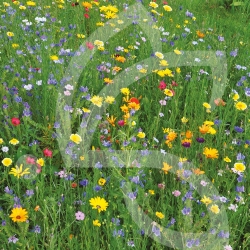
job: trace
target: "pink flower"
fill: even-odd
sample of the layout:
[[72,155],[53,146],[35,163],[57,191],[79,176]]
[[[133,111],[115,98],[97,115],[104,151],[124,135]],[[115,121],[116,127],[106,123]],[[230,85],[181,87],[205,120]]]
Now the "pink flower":
[[53,152],[47,148],[43,150],[43,153],[45,157],[49,157],[52,158],[52,156]]
[[16,126],[20,125],[20,121],[19,118],[13,117],[11,120],[12,125]]
[[125,125],[125,121],[124,120],[120,120],[117,122],[119,126],[124,126]]
[[160,100],[159,103],[163,106],[165,106],[166,105],[166,101],[164,100]]
[[85,214],[80,211],[79,210],[76,214],[75,212],[76,220],[84,220],[85,216]]
[[85,13],[84,16],[85,18],[89,18],[90,17],[89,14]]
[[203,180],[199,183],[203,186],[206,186],[208,183]]
[[163,189],[165,188],[165,184],[161,183],[159,183],[158,186],[158,188]]
[[180,196],[181,194],[182,193],[178,190],[176,190],[171,193],[176,197]]
[[35,159],[28,156],[26,159],[26,163],[29,164],[35,164]]
[[167,86],[165,82],[163,81],[161,81],[158,87],[160,90],[164,90],[166,87]]
[[94,45],[92,43],[88,42],[86,42],[86,45],[88,49],[92,50],[94,47]]

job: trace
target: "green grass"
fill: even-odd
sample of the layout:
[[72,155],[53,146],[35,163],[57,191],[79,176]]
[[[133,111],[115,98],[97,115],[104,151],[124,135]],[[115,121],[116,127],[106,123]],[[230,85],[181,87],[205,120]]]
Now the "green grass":
[[[0,183],[0,217],[2,221],[0,228],[0,241],[3,249],[124,249],[189,249],[189,243],[195,249],[231,249],[249,249],[249,145],[250,137],[249,126],[249,97],[245,92],[249,85],[249,4],[246,0],[242,6],[231,6],[232,1],[170,1],[171,12],[165,11],[159,1],[157,11],[164,16],[155,14],[152,21],[150,1],[143,1],[145,12],[137,8],[124,11],[125,5],[132,6],[137,1],[102,1],[98,7],[93,2],[89,12],[81,5],[72,7],[70,2],[52,4],[46,0],[41,3],[35,0],[37,6],[20,11],[19,6],[9,1],[11,8],[2,4],[0,35],[1,39],[0,96],[1,103],[0,156],[2,172]],[[162,77],[151,71],[167,68],[159,66],[160,59],[152,55],[156,52],[162,52],[174,76]],[[15,206],[20,206],[28,212],[28,220],[14,223],[9,216]],[[99,6],[117,5],[119,18],[109,19],[102,17]],[[222,87],[218,87],[218,92],[213,93],[213,84],[226,84],[221,97],[226,106],[215,106],[211,94],[218,94]],[[99,212],[90,205],[90,199],[99,196],[109,202],[106,210]],[[131,97],[137,98],[140,104],[126,119],[120,107],[128,105]],[[19,178],[9,173],[11,169],[22,164],[30,173]],[[231,170],[235,163],[243,163],[246,169],[242,173],[243,180]],[[87,47],[86,41],[94,43],[95,38],[104,42],[104,50],[99,50],[95,45],[93,50]],[[210,129],[210,133],[202,134],[199,129],[205,121],[215,122]],[[174,91],[174,96],[168,97],[158,87],[161,81],[166,82],[166,88]],[[218,157],[210,158],[204,154],[205,147],[218,150]],[[103,98],[101,107],[94,105],[91,101],[95,94]],[[248,106],[245,110],[237,110],[234,103],[243,102]],[[34,18],[46,16],[47,20],[38,26]],[[73,86],[69,96],[63,95],[67,84]],[[114,96],[115,102],[110,105],[104,101],[107,96]],[[207,206],[201,201],[205,194],[212,201]],[[79,211],[85,214],[84,220],[77,220],[75,214]],[[20,118],[20,125],[14,126],[11,121],[13,117]],[[184,138],[192,140],[189,148],[182,145]],[[71,133],[82,137],[79,143],[70,137]],[[47,157],[43,151],[47,148],[53,152],[53,157]],[[43,166],[26,162],[28,156]],[[209,59],[213,60],[212,67],[201,64]],[[122,94],[120,89],[128,87],[130,95]],[[23,24],[24,18],[33,23],[29,28]],[[112,116],[116,118],[114,126],[106,120]],[[114,83],[106,85],[103,78],[113,79]],[[217,214],[210,210],[216,204],[220,209]],[[210,103],[214,107],[207,111],[203,103]],[[130,15],[131,25],[125,27],[127,20],[126,15]],[[122,69],[114,75],[113,66],[117,66]],[[173,167],[163,171],[163,162]],[[58,56],[61,62],[50,60],[53,55]],[[199,40],[197,30],[204,34],[203,40]],[[99,220],[101,227],[92,225],[94,220]],[[124,63],[117,61],[119,55],[126,59]],[[234,101],[234,91],[238,91],[239,99]],[[175,190],[180,190],[180,197],[172,195]],[[186,11],[193,13],[194,19],[185,15]],[[16,145],[9,143],[14,138],[20,142]],[[65,109],[66,104],[73,108],[72,113]],[[165,216],[161,219],[155,215],[158,211]],[[6,158],[12,159],[10,166],[6,166]],[[203,137],[205,143],[200,143],[195,139]],[[214,56],[219,50],[225,57]],[[104,27],[96,27],[98,22],[105,23]],[[174,53],[175,49],[183,52],[180,56]],[[7,32],[14,32],[14,37],[8,37]],[[181,158],[186,158],[189,163],[181,163]],[[124,47],[125,51],[115,50],[119,46]],[[172,141],[168,141],[174,132],[176,136]],[[226,61],[225,71],[219,70]],[[186,208],[191,208],[191,214],[186,214]],[[227,208],[237,206],[236,212]],[[83,34],[85,38],[78,38],[76,34]],[[237,56],[229,55],[237,49]],[[152,220],[156,223],[156,229],[151,225]],[[90,110],[81,113],[82,107]],[[139,73],[139,66],[146,71]],[[148,19],[137,25],[140,19]],[[107,69],[99,72],[102,65]],[[202,63],[194,62],[198,57]],[[121,120],[125,121],[125,125],[121,127]],[[184,116],[189,122],[182,122]],[[140,138],[140,131],[146,134]],[[18,48],[13,48],[13,44],[18,44]],[[70,54],[67,49],[78,54]],[[236,69],[237,64],[244,69]],[[14,236],[19,240],[12,242]],[[232,161],[225,161],[226,156]],[[85,18],[84,13],[91,17]],[[244,130],[239,132],[236,127]]]

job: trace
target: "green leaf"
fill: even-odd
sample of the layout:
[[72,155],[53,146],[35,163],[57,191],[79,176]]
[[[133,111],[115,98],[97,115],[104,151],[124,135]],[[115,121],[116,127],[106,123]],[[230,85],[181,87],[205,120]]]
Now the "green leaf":
[[240,6],[244,5],[244,2],[234,2],[229,6]]

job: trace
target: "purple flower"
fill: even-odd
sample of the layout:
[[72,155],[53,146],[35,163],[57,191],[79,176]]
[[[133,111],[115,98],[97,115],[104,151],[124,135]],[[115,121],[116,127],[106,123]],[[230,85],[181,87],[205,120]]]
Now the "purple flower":
[[15,244],[19,239],[14,236],[16,235],[9,237],[8,239],[8,243],[14,243]]
[[216,53],[217,58],[218,57],[222,57],[224,55],[222,51],[217,50]]
[[220,36],[218,36],[218,40],[221,42],[223,42],[224,41],[224,37]]
[[244,160],[245,159],[245,155],[241,154],[243,153],[238,153],[237,156],[237,160]]
[[136,199],[136,192],[132,193],[134,192],[130,192],[129,194],[128,192],[128,196],[132,201]]
[[250,97],[250,88],[248,87],[249,88],[245,88],[245,95],[248,97]]
[[75,213],[76,220],[84,220],[85,216],[85,214],[80,211],[76,212],[78,213]]
[[97,162],[94,167],[100,169],[104,166],[99,162]]
[[234,129],[236,132],[241,133],[245,130],[244,129],[240,127],[236,126],[235,125]]
[[159,237],[161,233],[160,232],[160,228],[156,227],[153,223],[152,232],[153,234],[154,232],[154,235],[158,237],[158,235]]
[[34,191],[32,190],[27,190],[26,193],[27,196],[29,197],[33,195],[34,195]]
[[102,190],[102,187],[98,185],[97,184],[94,188],[94,190],[98,192],[98,191]]
[[191,208],[184,207],[184,209],[182,209],[182,214],[185,215],[189,215],[191,211]]
[[41,233],[41,229],[39,225],[36,225],[32,231],[33,232],[37,234],[40,234]]
[[81,180],[79,183],[81,186],[87,186],[88,184],[88,180],[86,179]]
[[120,224],[120,220],[117,218],[113,218],[111,219],[112,223],[113,223],[117,226],[121,225]]
[[245,192],[244,186],[236,186],[236,192]]
[[235,57],[237,56],[238,49],[236,49],[230,52],[230,56]]
[[127,242],[127,245],[133,247],[135,247],[134,241],[131,240]]

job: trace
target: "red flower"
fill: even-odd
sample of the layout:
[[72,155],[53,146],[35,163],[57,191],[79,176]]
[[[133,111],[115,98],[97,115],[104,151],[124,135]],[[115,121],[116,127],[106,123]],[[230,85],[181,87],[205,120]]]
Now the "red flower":
[[84,15],[85,18],[89,18],[90,17],[86,12]]
[[140,103],[138,99],[134,97],[132,97],[129,101],[129,102],[133,102],[137,104],[139,104]]
[[174,81],[172,81],[172,86],[178,86],[178,84]]
[[46,147],[43,151],[43,153],[45,157],[49,157],[52,158],[52,156],[53,152],[47,148]]
[[17,126],[21,123],[20,122],[19,118],[14,117],[11,119],[12,125]]
[[26,159],[26,163],[29,164],[35,164],[35,159],[30,157],[29,155]]
[[77,183],[73,182],[71,185],[72,188],[76,188],[77,187]]
[[87,8],[84,9],[86,10],[84,11],[89,12],[89,9]]
[[166,87],[167,86],[165,82],[163,81],[161,81],[158,87],[160,90],[164,90]]

